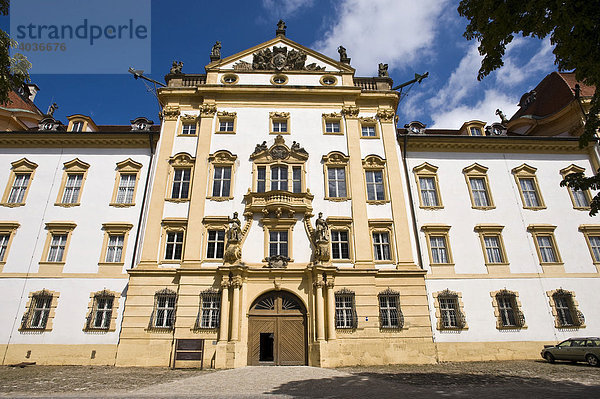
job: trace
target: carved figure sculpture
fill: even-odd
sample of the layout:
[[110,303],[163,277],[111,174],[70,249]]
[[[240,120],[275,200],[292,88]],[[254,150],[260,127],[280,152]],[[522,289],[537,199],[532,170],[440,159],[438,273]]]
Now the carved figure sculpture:
[[317,219],[315,223],[315,261],[326,262],[330,260],[329,237],[329,227],[326,221],[322,216],[324,215],[320,212]]
[[226,245],[225,252],[223,257],[225,263],[233,264],[241,259],[241,241],[242,237],[241,222],[238,217],[238,213],[234,211],[233,218],[228,218],[229,226],[226,233],[227,240]]
[[173,61],[172,66],[170,70],[170,74],[181,74],[182,72],[183,62],[179,61]]
[[338,52],[340,56],[340,62],[343,59],[347,58],[347,53],[346,49],[342,46],[339,46],[338,48]]
[[264,140],[262,144],[257,144],[255,147],[254,153],[257,153],[262,151],[267,150],[266,140],[265,142]]
[[508,120],[503,112],[499,109],[498,108],[495,112],[495,114],[499,116],[501,120],[501,123],[505,124],[508,123]]
[[47,111],[46,115],[51,116],[52,116],[56,109],[58,109],[58,105],[56,103],[52,103],[49,107]]
[[280,30],[285,30],[287,27],[285,23],[282,19],[280,19],[277,24],[277,29]]
[[221,43],[220,41],[216,41],[216,42],[213,46],[211,51],[210,58],[212,60],[219,60],[221,57]]
[[380,63],[379,62],[378,69],[378,76],[381,77],[389,77],[388,70],[388,64]]

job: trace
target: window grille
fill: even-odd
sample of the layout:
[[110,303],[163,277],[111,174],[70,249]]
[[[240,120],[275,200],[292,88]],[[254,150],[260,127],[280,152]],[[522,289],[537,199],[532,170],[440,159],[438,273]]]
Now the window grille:
[[379,294],[379,304],[380,328],[385,329],[399,329],[403,327],[404,323],[404,318],[400,308],[399,292],[398,293],[389,289]]
[[155,293],[154,307],[152,315],[151,314],[150,328],[158,329],[171,330],[174,326],[175,316],[176,294],[173,290],[165,289]]
[[104,291],[94,296],[92,310],[88,318],[87,325],[87,329],[91,329],[108,330],[111,325],[112,316],[115,297],[111,293]]
[[504,290],[496,294],[496,301],[498,306],[500,327],[514,327],[519,328],[525,326],[525,318],[523,313],[519,309],[515,294]]
[[438,301],[440,313],[440,329],[463,329],[466,325],[466,321],[464,316],[460,309],[458,295],[449,291],[445,291],[438,296]]
[[552,297],[555,307],[558,327],[577,327],[582,326],[585,322],[585,316],[576,308],[572,293],[561,289],[554,293]]
[[26,329],[43,330],[46,328],[50,312],[53,297],[50,292],[43,290],[42,292],[35,294],[31,297],[30,307],[23,317],[22,322],[21,329]]
[[199,316],[196,325],[196,329],[215,329],[219,327],[221,296],[220,292],[215,290],[208,290],[200,293],[201,306]]
[[355,329],[358,323],[355,305],[355,293],[345,289],[335,293],[335,320],[337,329]]

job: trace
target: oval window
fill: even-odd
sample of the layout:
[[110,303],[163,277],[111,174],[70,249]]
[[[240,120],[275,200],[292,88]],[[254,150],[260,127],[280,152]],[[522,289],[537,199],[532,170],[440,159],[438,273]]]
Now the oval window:
[[271,78],[271,82],[276,85],[283,85],[287,83],[288,81],[288,80],[287,76],[283,75],[275,75]]
[[233,84],[237,82],[238,80],[238,79],[237,75],[233,74],[227,74],[222,77],[222,82],[226,84]]

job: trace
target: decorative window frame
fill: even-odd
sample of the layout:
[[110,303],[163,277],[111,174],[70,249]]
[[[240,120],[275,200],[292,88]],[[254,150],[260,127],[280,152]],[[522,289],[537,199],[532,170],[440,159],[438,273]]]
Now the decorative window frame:
[[[427,244],[429,260],[430,267],[432,268],[432,273],[434,270],[434,268],[448,268],[453,270],[454,266],[455,266],[453,258],[449,236],[449,232],[452,226],[440,224],[424,224],[421,228],[425,235]],[[443,236],[445,240],[446,246],[446,251],[449,263],[434,263],[433,258],[430,238],[432,236]]]
[[[217,113],[217,118],[215,132],[217,134],[236,134],[237,130],[237,112],[231,112],[221,111]],[[221,131],[220,126],[221,122],[229,122],[229,121],[233,122],[233,131]]]
[[[269,112],[269,134],[278,135],[287,135],[291,134],[290,116],[290,112]],[[286,122],[287,126],[287,132],[277,132],[273,130],[273,122]]]
[[[574,291],[570,291],[560,288],[555,290],[547,291],[546,293],[549,299],[549,302],[554,319],[555,323],[555,328],[566,329],[577,329],[586,327],[584,314],[579,310],[579,304],[577,300]],[[563,325],[560,320],[556,306],[554,298],[556,294],[570,296],[571,304],[573,309],[570,309],[572,318],[574,323],[573,325]]]
[[[102,246],[100,259],[98,263],[99,266],[113,266],[117,265],[122,266],[125,264],[126,253],[129,233],[133,225],[129,223],[120,223],[102,223],[102,229],[104,232],[103,242]],[[121,259],[119,262],[106,262],[107,251],[109,240],[111,235],[124,235]]]
[[[442,200],[441,191],[439,187],[438,175],[437,174],[438,167],[430,164],[427,162],[425,162],[413,168],[413,172],[415,176],[415,180],[421,209],[429,209],[433,210],[438,209],[442,209],[444,208]],[[424,205],[421,190],[420,182],[420,178],[433,178],[434,180],[435,188],[438,201],[438,206],[428,206]]]
[[[497,273],[510,272],[508,259],[502,235],[502,232],[505,226],[494,224],[477,224],[474,229],[479,235],[482,251],[483,251],[484,261],[489,273]],[[494,236],[498,238],[500,250],[503,260],[503,262],[490,262],[487,253],[485,242],[485,236]]]
[[[229,222],[229,218],[220,216],[205,216],[202,221],[204,229],[204,236],[202,246],[202,258],[207,262],[221,262],[224,258],[207,258],[208,242],[208,234],[209,230],[222,230],[226,233],[228,228]],[[225,238],[225,245],[226,243],[226,236]]]
[[288,218],[280,217],[282,218],[264,218],[260,219],[264,233],[264,257],[262,262],[268,262],[270,257],[269,250],[270,239],[269,234],[272,231],[287,231],[288,235],[288,253],[287,257],[289,258],[288,262],[294,262],[293,255],[293,231],[297,221],[294,217]]
[[[111,199],[109,206],[118,207],[130,207],[135,206],[135,201],[137,193],[137,189],[140,177],[140,171],[143,166],[142,164],[135,161],[130,158],[126,159],[126,160],[116,163],[116,171],[115,182]],[[117,201],[118,193],[122,175],[136,175],[133,196],[133,202],[129,203],[118,203]]]
[[[82,161],[77,158],[72,160],[64,163],[64,170],[56,201],[55,206],[66,207],[70,207],[79,206],[84,188],[88,170],[91,165]],[[65,190],[69,175],[82,175],[82,179],[81,184],[76,202],[72,203],[62,203]]]
[[[348,166],[350,157],[338,151],[332,151],[322,157],[322,161],[324,173],[324,199],[329,201],[340,202],[349,200],[350,198],[349,194],[350,190],[349,168]],[[328,169],[331,168],[344,168],[345,173],[346,197],[331,197],[329,194],[329,184]]]
[[[199,293],[199,308],[195,323],[192,329],[194,331],[218,331],[220,324],[220,318],[222,309],[222,305],[221,301],[222,293],[221,291],[213,288],[210,288]],[[218,312],[216,318],[216,325],[212,327],[206,327],[202,326],[203,309],[203,305],[206,297],[212,296],[218,299],[219,307]]]
[[[450,291],[449,289],[445,289],[445,290],[433,293],[433,299],[435,311],[435,316],[437,321],[436,326],[437,330],[442,331],[457,331],[468,330],[468,325],[465,314],[464,309],[464,304],[462,300],[462,293],[458,292]],[[457,307],[456,311],[457,313],[457,327],[445,327],[441,316],[440,297],[452,297],[456,299]]]
[[[476,163],[464,168],[462,172],[464,174],[469,193],[472,206],[473,209],[486,210],[495,209],[495,206],[491,190],[487,173],[488,168],[477,163]],[[484,180],[486,194],[488,199],[489,205],[485,206],[477,206],[474,199],[471,182],[471,178],[476,178]]]
[[[208,156],[209,165],[209,176],[210,182],[208,186],[208,192],[206,198],[215,201],[226,201],[231,200],[235,197],[233,195],[237,160],[237,156],[226,150],[220,150]],[[215,167],[231,167],[231,175],[229,196],[221,197],[216,197],[212,195],[213,191]]]
[[[543,198],[541,192],[536,174],[537,168],[531,166],[524,163],[520,166],[513,168],[511,171],[514,176],[516,184],[520,194],[523,206],[523,209],[538,210],[547,209]],[[526,205],[526,203],[521,186],[520,181],[523,178],[527,178],[532,179],[536,192],[539,202],[539,206],[530,207]]]
[[[286,75],[278,73],[271,76],[270,81],[270,83],[276,86],[281,86],[285,85],[289,83],[289,79]],[[279,83],[275,82],[275,78],[276,80],[278,78],[282,78],[286,81]]]
[[[187,231],[187,218],[168,218],[162,220],[161,225],[161,243],[159,257],[161,264],[179,264],[183,261],[185,252],[185,247]],[[181,259],[166,259],[166,249],[168,233],[176,233],[183,232],[182,250],[182,254]]]
[[[23,157],[22,159],[12,162],[10,173],[0,206],[11,207],[15,207],[24,206],[26,203],[27,196],[31,186],[35,174],[36,168],[39,166],[35,163],[30,161]],[[29,179],[22,201],[17,203],[8,202],[13,185],[17,174],[25,174],[29,173]]]
[[[348,234],[348,239],[349,259],[334,259],[331,255],[331,263],[354,263],[354,250],[353,246],[354,242],[353,238],[352,221],[352,217],[337,217],[331,216],[327,217],[326,221],[329,227],[330,232],[334,230],[339,231],[346,231]],[[332,242],[330,236],[330,243]]]
[[596,267],[599,273],[600,271],[600,258],[596,259],[594,255],[590,239],[590,236],[600,236],[600,225],[583,224],[579,226],[579,231],[582,232],[585,238],[590,254],[593,263]]
[[[346,288],[342,288],[334,293],[334,303],[335,313],[334,317],[335,327],[337,331],[347,331],[351,332],[355,331],[358,327],[358,317],[356,307],[356,296],[355,292]],[[338,326],[337,319],[337,307],[335,303],[338,296],[348,296],[352,298],[352,318],[350,326]]]
[[[195,158],[187,153],[179,153],[169,159],[168,161],[171,167],[169,168],[167,190],[165,201],[178,203],[190,201],[191,195],[192,185],[194,173]],[[190,168],[190,181],[188,194],[188,198],[171,198],[172,194],[175,172],[176,169],[185,169]]]
[[[526,320],[524,315],[521,309],[523,308],[521,302],[519,298],[519,293],[515,291],[510,291],[506,289],[490,292],[490,295],[492,299],[492,306],[494,310],[494,314],[496,318],[496,328],[499,330],[506,330],[527,329]],[[513,326],[507,326],[503,324],[499,306],[498,301],[498,296],[512,296],[514,316],[516,324]]]
[[[198,136],[198,132],[199,128],[198,121],[199,119],[197,115],[181,114],[180,119],[181,123],[179,127],[178,126],[178,131],[177,136],[180,137],[194,137]],[[184,134],[183,132],[183,128],[185,124],[195,125],[195,133],[193,134]]]
[[[378,294],[379,323],[380,330],[388,331],[393,330],[402,330],[405,326],[404,321],[404,317],[403,313],[401,309],[400,298],[400,293],[389,288],[386,289]],[[396,297],[396,306],[398,325],[396,326],[386,326],[382,325],[382,317],[381,302],[380,298],[385,296],[386,297]]]
[[[572,173],[585,173],[585,169],[576,165],[572,164],[567,167],[560,170],[559,172],[563,179],[568,175]],[[577,205],[573,193],[573,188],[567,186],[566,187],[573,205],[573,209],[577,210],[588,211],[590,210],[590,206],[585,207],[581,207]],[[587,190],[581,190],[584,194],[587,199],[588,204],[592,204],[591,203],[593,197],[590,190],[586,189]]]
[[[359,135],[361,139],[380,139],[380,133],[377,119],[376,119],[372,117],[360,117],[359,120],[359,126],[360,128]],[[362,133],[362,127],[365,126],[374,126],[375,136],[363,136]]]
[[[329,74],[322,76],[319,81],[321,85],[329,87],[332,87],[337,85],[338,81],[337,77],[333,75]],[[325,83],[325,79],[332,79],[333,81],[333,83]]]
[[[544,272],[549,272],[564,271],[563,263],[560,253],[554,234],[556,226],[547,224],[529,224],[527,230],[532,236],[538,257],[539,262]],[[543,262],[537,238],[542,236],[545,236],[550,238],[556,257],[556,262]]]
[[[335,113],[323,113],[322,116],[322,124],[323,134],[326,135],[344,135],[344,127],[342,122],[343,122],[341,113],[337,113],[333,112]],[[327,132],[326,129],[326,123],[329,123],[327,122],[332,123],[330,122],[335,122],[339,123],[340,128],[340,132]]]
[[[76,227],[76,223],[72,222],[47,222],[46,225],[47,235],[42,254],[42,257],[39,263],[41,265],[63,265],[66,263],[66,259],[68,255],[68,251],[73,231]],[[66,235],[67,237],[65,248],[63,254],[62,260],[58,262],[52,262],[47,260],[48,258],[50,248],[52,241],[53,235]]]
[[20,223],[13,221],[4,221],[0,223],[0,235],[8,235],[8,240],[5,252],[3,257],[0,261],[0,274],[2,271],[3,267],[6,263],[10,252],[11,245],[13,241],[16,231],[20,227]]
[[[365,196],[367,204],[378,205],[384,204],[390,202],[390,198],[388,184],[388,178],[386,168],[386,160],[376,155],[371,154],[365,157],[362,162],[363,166],[363,178],[365,183],[364,187],[365,191]],[[369,200],[368,197],[366,174],[367,171],[382,171],[382,178],[384,193],[384,200]]]
[[[28,300],[25,307],[25,311],[23,315],[19,329],[20,332],[50,332],[53,328],[53,320],[56,314],[56,310],[60,293],[56,291],[51,291],[43,289],[35,292],[30,292],[28,296]],[[33,316],[34,308],[34,298],[40,296],[52,296],[50,308],[44,328],[33,328],[28,326]]]
[[[227,85],[233,85],[239,83],[239,77],[237,74],[231,73],[226,73],[221,76],[221,83]],[[226,79],[226,78],[231,77],[235,78],[235,80],[231,82],[227,82]]]
[[[90,293],[88,305],[88,310],[83,329],[86,332],[112,332],[116,331],[116,320],[118,316],[119,301],[121,294],[117,292],[104,289],[105,290]],[[94,327],[95,315],[97,308],[97,298],[104,297],[108,297],[113,296],[113,304],[111,310],[111,320],[108,328],[102,328]]]
[[[177,311],[178,297],[176,292],[167,288],[161,290],[154,293],[153,300],[153,307],[148,326],[147,331],[156,332],[169,332],[173,331],[175,327],[176,315]],[[158,302],[158,298],[161,296],[175,297],[173,312],[172,326],[156,326],[156,317]]]
[[[373,262],[376,264],[395,264],[396,260],[396,251],[394,238],[395,238],[393,227],[393,221],[385,219],[370,219],[368,223],[369,223],[369,232]],[[381,233],[384,232],[388,234],[390,255],[390,260],[375,260],[375,253],[373,235],[375,233]]]

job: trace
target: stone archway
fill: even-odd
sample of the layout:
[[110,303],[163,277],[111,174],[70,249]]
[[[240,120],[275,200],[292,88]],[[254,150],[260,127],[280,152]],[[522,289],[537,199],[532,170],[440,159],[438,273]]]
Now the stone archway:
[[248,365],[307,365],[307,333],[306,310],[301,300],[293,294],[283,291],[270,291],[257,298],[252,305],[249,312],[248,347]]

